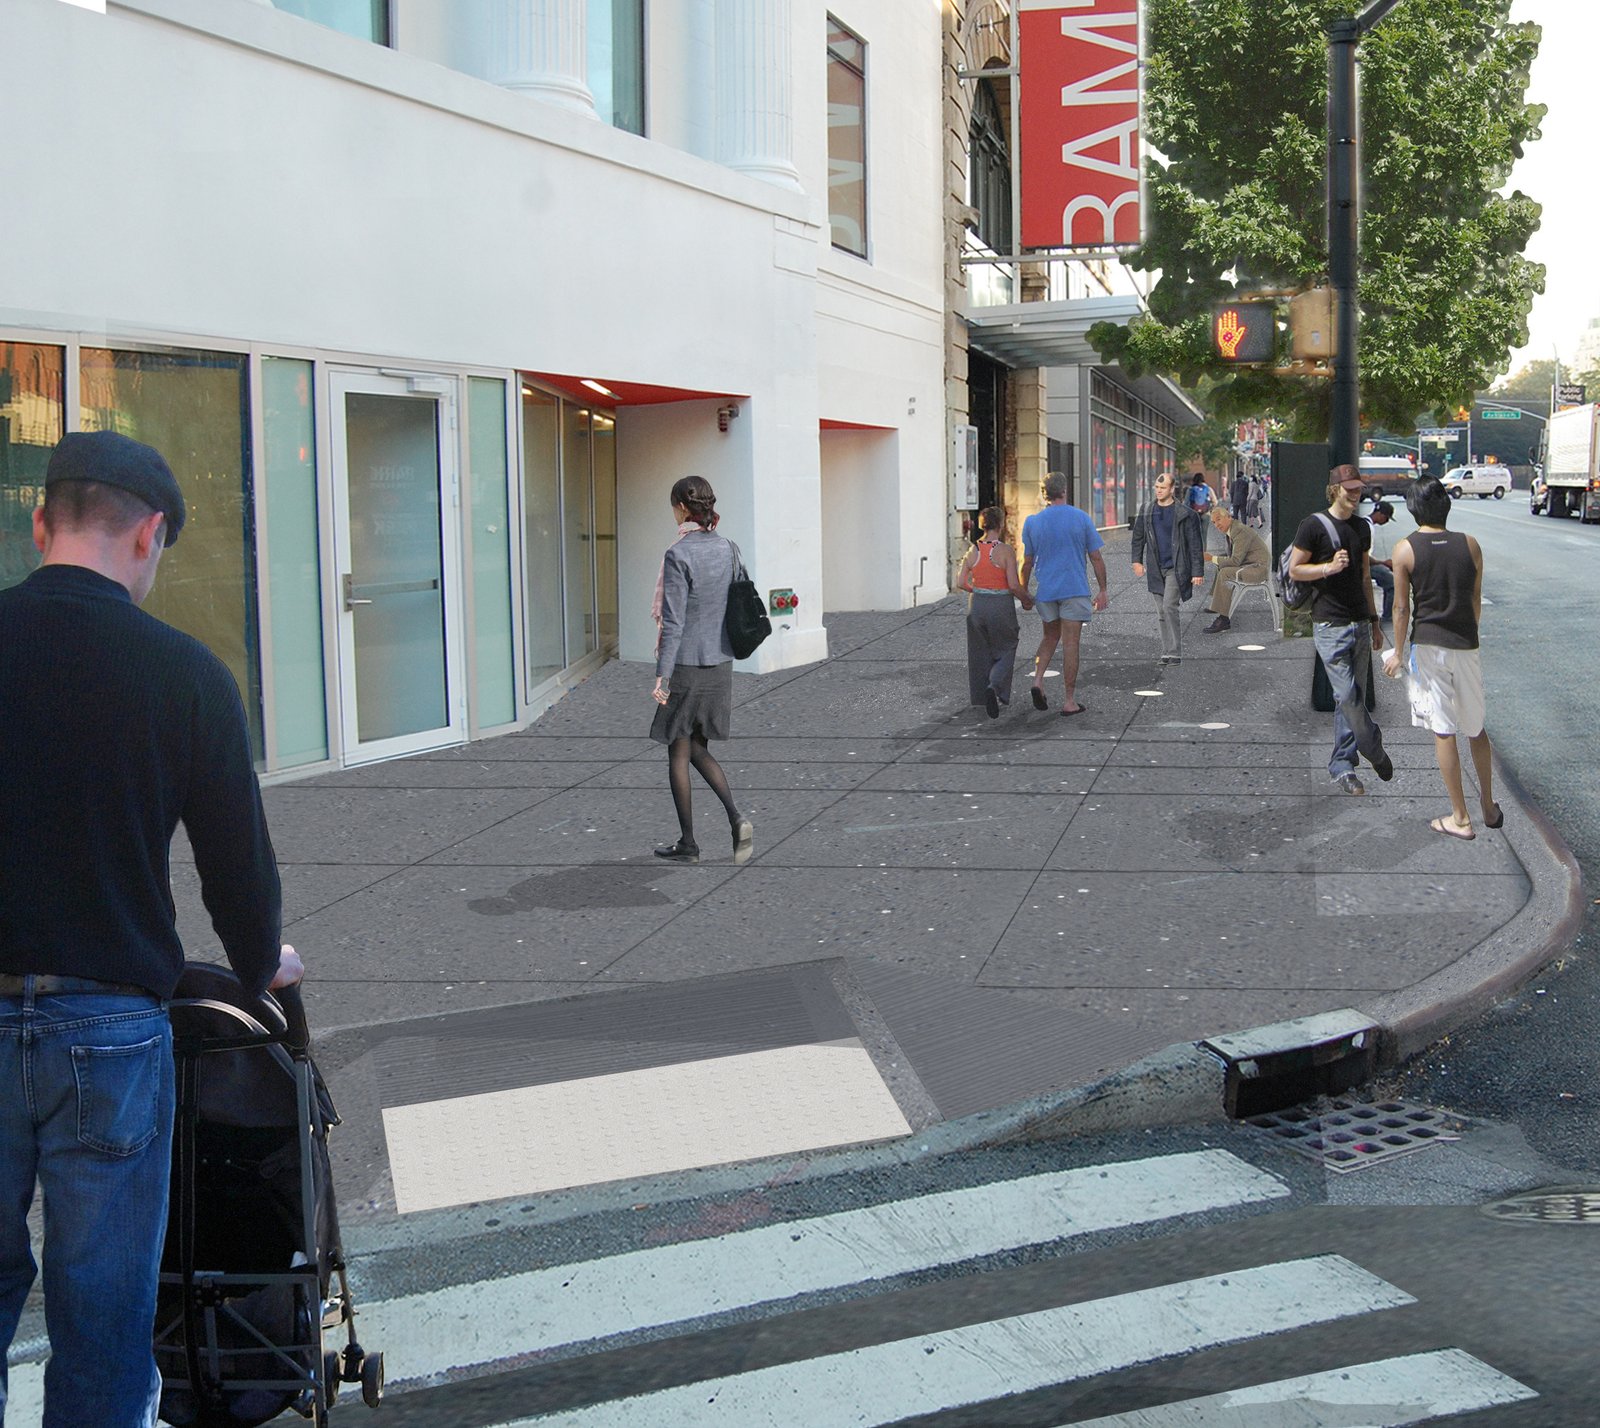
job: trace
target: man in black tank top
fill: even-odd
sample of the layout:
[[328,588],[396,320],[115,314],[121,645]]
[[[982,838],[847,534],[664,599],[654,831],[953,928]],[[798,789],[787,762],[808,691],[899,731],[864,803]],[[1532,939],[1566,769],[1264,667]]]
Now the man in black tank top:
[[1419,526],[1416,533],[1396,544],[1394,556],[1395,597],[1394,648],[1385,655],[1385,674],[1407,673],[1414,725],[1434,733],[1436,758],[1452,807],[1450,816],[1432,819],[1430,827],[1442,835],[1468,840],[1476,837],[1464,795],[1457,734],[1467,735],[1479,787],[1481,808],[1487,828],[1500,828],[1504,816],[1493,798],[1490,741],[1484,726],[1485,708],[1478,648],[1483,566],[1482,551],[1476,539],[1445,529],[1452,504],[1448,492],[1436,478],[1418,482],[1407,498],[1408,508]]

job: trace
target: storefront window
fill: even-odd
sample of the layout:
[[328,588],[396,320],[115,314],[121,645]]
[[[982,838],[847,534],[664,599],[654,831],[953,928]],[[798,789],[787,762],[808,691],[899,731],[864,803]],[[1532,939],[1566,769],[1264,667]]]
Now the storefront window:
[[145,352],[86,348],[80,350],[80,419],[83,430],[113,430],[155,447],[169,462],[184,493],[188,517],[181,538],[164,554],[154,589],[143,605],[148,612],[201,640],[229,667],[239,686],[257,759],[263,757],[252,487],[250,466],[246,359],[242,354],[199,351]]
[[525,384],[522,388],[524,471],[523,496],[525,593],[524,632],[529,690],[558,675],[566,663],[562,607],[562,547],[560,497],[560,400]]
[[506,424],[506,383],[500,379],[474,377],[468,379],[469,461],[474,644],[475,648],[475,718],[480,728],[513,722],[516,714],[514,679],[515,658],[511,606],[511,559]]
[[567,661],[573,664],[599,647],[595,616],[594,525],[591,498],[591,410],[564,403],[562,429],[563,514]]
[[38,554],[33,542],[33,512],[42,499],[45,472],[52,449],[63,435],[65,350],[58,346],[0,342],[0,589],[24,580],[38,566]]
[[262,362],[264,470],[263,497],[268,539],[268,614],[272,633],[273,715],[277,767],[287,768],[327,759],[328,753],[314,414],[312,392],[313,365],[309,360],[266,357]]

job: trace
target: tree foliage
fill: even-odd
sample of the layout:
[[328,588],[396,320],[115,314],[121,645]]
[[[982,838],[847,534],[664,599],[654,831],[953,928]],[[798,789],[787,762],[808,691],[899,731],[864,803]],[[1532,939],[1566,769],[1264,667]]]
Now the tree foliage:
[[[1541,36],[1537,25],[1509,23],[1510,0],[1403,0],[1360,44],[1363,188],[1360,357],[1363,416],[1373,424],[1408,432],[1423,411],[1441,419],[1486,386],[1526,337],[1526,318],[1545,271],[1522,256],[1540,207],[1523,193],[1498,194],[1524,144],[1536,138],[1545,107],[1524,103],[1528,72]],[[1134,371],[1160,370],[1192,386],[1205,374],[1217,379],[1210,406],[1219,416],[1277,414],[1299,439],[1324,439],[1328,430],[1328,382],[1253,369],[1234,371],[1214,359],[1208,337],[1212,304],[1249,290],[1299,288],[1327,278],[1325,207],[1327,22],[1360,8],[1353,0],[1147,0],[1146,136],[1162,157],[1147,159],[1148,240],[1128,261],[1161,274],[1150,295],[1150,316],[1128,326],[1099,323],[1088,334],[1104,358]]]
[[1553,383],[1557,380],[1558,364],[1554,359],[1537,359],[1527,363],[1512,374],[1501,379],[1490,389],[1492,396],[1521,399],[1548,400]]

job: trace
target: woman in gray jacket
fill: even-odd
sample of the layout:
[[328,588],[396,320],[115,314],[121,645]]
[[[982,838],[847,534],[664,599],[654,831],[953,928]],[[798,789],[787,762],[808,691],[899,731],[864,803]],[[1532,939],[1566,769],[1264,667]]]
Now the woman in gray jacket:
[[1177,501],[1174,479],[1170,473],[1162,473],[1155,482],[1155,501],[1140,511],[1131,528],[1132,569],[1135,576],[1144,576],[1156,604],[1162,643],[1162,663],[1178,663],[1181,658],[1180,607],[1204,581],[1204,522],[1183,502]]
[[723,629],[729,588],[735,568],[732,544],[714,532],[719,520],[712,488],[704,478],[693,476],[676,481],[669,496],[679,535],[666,552],[657,585],[654,615],[659,627],[654,698],[657,704],[650,737],[668,747],[669,783],[681,830],[678,842],[654,849],[656,856],[676,862],[698,863],[700,854],[693,827],[690,767],[697,771],[720,800],[729,818],[735,862],[745,862],[753,848],[753,826],[736,807],[724,771],[708,750],[709,739],[727,739],[731,722],[732,652]]

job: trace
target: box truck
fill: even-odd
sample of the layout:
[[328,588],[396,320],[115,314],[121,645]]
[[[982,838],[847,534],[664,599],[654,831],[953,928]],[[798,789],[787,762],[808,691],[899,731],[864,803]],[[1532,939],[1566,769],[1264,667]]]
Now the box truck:
[[1545,513],[1555,517],[1577,512],[1582,522],[1600,521],[1600,471],[1597,467],[1600,446],[1600,403],[1590,403],[1553,413],[1547,427],[1547,448],[1543,475],[1545,486]]

